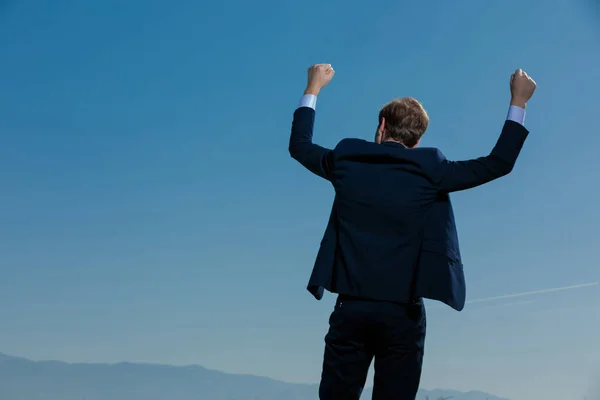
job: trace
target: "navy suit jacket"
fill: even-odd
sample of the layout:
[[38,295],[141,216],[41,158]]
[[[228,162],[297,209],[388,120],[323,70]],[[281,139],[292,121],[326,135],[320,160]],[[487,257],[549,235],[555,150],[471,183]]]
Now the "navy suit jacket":
[[460,311],[465,305],[466,287],[456,227],[449,193],[478,186],[507,174],[512,170],[528,134],[527,130],[519,123],[507,119],[495,147],[488,156],[466,161],[449,162],[437,148],[407,148],[395,142],[376,143],[357,139],[343,139],[332,151],[312,143],[315,112],[311,107],[300,107],[294,112],[289,148],[290,155],[313,173],[330,181],[335,189],[335,196],[330,216],[307,288],[317,299],[321,299],[324,290],[345,295],[368,299],[404,303],[410,303],[423,298],[438,300]]

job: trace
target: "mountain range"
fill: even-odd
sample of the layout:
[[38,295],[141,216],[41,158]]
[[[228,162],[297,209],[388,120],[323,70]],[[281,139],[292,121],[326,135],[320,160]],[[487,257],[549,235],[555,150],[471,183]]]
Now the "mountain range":
[[[231,374],[212,370],[199,366],[179,366],[127,363],[109,364],[73,364],[56,361],[33,361],[0,353],[0,399],[5,400],[314,400],[318,398],[318,386],[314,384],[302,384],[288,383],[268,378],[249,375]],[[486,393],[474,391],[466,393],[448,390],[420,390],[416,400],[436,400],[442,397],[458,400],[507,400]],[[370,389],[366,389],[361,399],[371,399]]]

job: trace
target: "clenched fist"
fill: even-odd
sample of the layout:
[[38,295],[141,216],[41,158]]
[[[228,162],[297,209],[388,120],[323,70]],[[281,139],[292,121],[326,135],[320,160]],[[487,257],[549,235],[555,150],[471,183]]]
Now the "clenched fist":
[[319,91],[329,83],[334,76],[335,72],[330,64],[315,64],[308,69],[308,81],[306,90],[304,94],[312,94],[317,95]]
[[526,104],[532,96],[536,88],[536,82],[532,78],[528,76],[526,72],[518,68],[515,73],[511,75],[510,85],[512,98],[511,104],[524,108]]

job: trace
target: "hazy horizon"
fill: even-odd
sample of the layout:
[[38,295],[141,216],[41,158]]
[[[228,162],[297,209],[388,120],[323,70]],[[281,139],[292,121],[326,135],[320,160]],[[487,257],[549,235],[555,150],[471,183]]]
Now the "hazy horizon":
[[[83,363],[67,363],[57,360],[34,361],[0,353],[0,373],[3,379],[0,385],[0,396],[11,396],[8,400],[19,400],[28,398],[27,386],[34,388],[38,394],[43,391],[39,400],[68,400],[82,396],[91,400],[103,398],[107,395],[100,387],[108,387],[113,400],[121,399],[136,400],[132,396],[152,393],[153,399],[164,399],[165,394],[170,400],[186,400],[200,396],[210,396],[214,400],[220,400],[219,394],[211,391],[211,386],[221,392],[229,386],[236,386],[236,394],[244,397],[234,397],[239,400],[260,398],[265,400],[274,399],[281,400],[285,399],[306,400],[315,398],[319,386],[315,383],[289,383],[249,374],[232,374],[221,371],[211,370],[199,365],[181,366],[174,366],[166,364],[145,364],[125,362],[111,364]],[[433,388],[421,388],[417,396],[417,400],[451,396],[457,400],[507,400],[488,393],[477,391],[461,392],[449,389]],[[366,387],[360,399],[370,399],[372,391],[372,387]],[[171,389],[174,377],[177,387],[177,399],[173,399]],[[102,382],[99,388],[93,381]],[[268,389],[269,385],[278,387]],[[234,394],[230,392],[227,399]],[[143,397],[139,400],[149,400]],[[295,396],[289,397],[292,392]]]

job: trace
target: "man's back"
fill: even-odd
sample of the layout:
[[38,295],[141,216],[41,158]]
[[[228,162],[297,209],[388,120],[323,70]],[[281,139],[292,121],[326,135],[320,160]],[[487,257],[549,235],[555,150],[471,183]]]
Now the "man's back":
[[410,297],[410,286],[401,282],[412,276],[418,257],[425,217],[428,208],[434,203],[438,193],[432,181],[431,170],[436,161],[436,152],[431,149],[408,149],[399,143],[387,142],[380,144],[354,139],[347,139],[340,142],[333,152],[331,181],[336,191],[335,207],[338,237],[337,249],[336,276],[337,293],[380,300],[397,301]]

